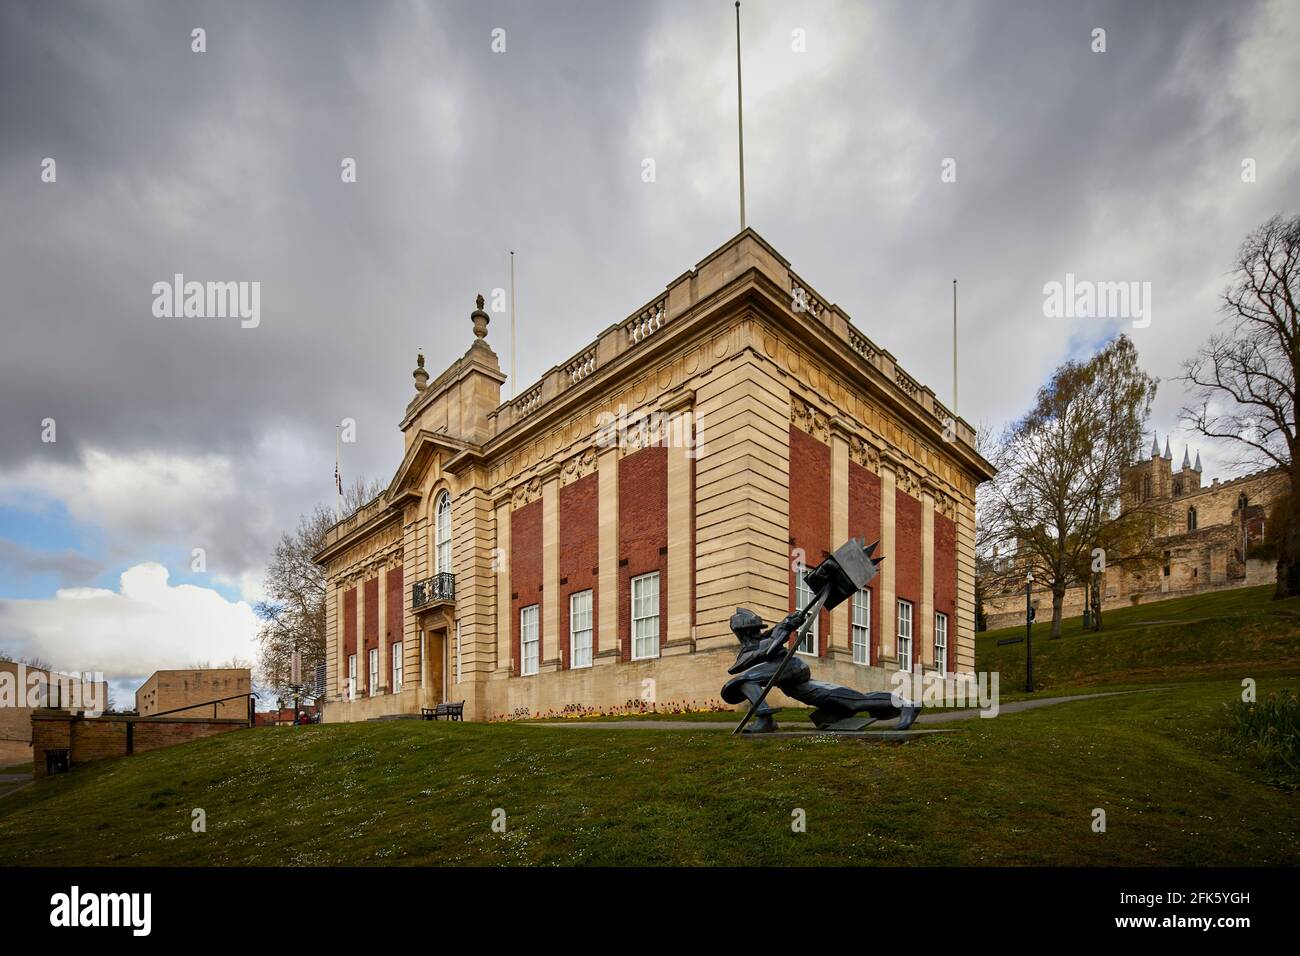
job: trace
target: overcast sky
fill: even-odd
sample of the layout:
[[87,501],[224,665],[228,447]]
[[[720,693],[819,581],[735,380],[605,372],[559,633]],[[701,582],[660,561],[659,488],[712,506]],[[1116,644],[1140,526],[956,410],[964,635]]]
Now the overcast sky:
[[[738,230],[732,2],[75,3],[7,1],[0,12],[0,650],[110,674],[121,694],[157,667],[254,655],[252,610],[268,548],[304,509],[331,500],[335,422],[354,417],[358,441],[344,451],[344,477],[390,477],[401,456],[400,421],[418,346],[435,374],[470,344],[473,296],[508,285],[508,249],[517,252],[519,379],[525,384],[634,310]],[[962,416],[995,426],[1023,411],[1051,369],[1127,329],[1161,387],[1152,422],[1181,458],[1179,364],[1212,329],[1235,249],[1248,231],[1274,214],[1295,215],[1300,171],[1300,2],[745,2],[743,12],[748,220],[813,286],[945,401],[951,400],[950,281],[960,279]],[[152,286],[173,277],[261,283],[260,325],[242,329],[239,319],[155,318]],[[1043,286],[1070,273],[1082,280],[1150,282],[1150,326],[1136,329],[1128,318],[1046,318]],[[1224,474],[1229,459],[1202,445],[1206,477]],[[488,338],[509,367],[504,315]],[[342,183],[343,158],[356,159],[357,182]],[[191,571],[193,548],[206,549],[207,572]],[[206,53],[192,51],[194,27],[206,30]],[[56,442],[42,441],[43,419],[56,421]],[[54,159],[55,182],[41,180],[45,159]]]

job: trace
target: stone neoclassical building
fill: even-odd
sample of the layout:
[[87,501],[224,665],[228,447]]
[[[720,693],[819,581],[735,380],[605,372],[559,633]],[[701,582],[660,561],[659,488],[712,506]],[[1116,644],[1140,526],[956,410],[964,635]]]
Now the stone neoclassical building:
[[948,674],[973,671],[974,495],[992,467],[974,451],[974,433],[832,305],[828,305],[753,230],[745,230],[668,285],[667,290],[505,403],[500,398],[505,377],[487,338],[489,318],[479,298],[470,348],[432,381],[419,358],[413,396],[401,421],[405,454],[385,492],[331,529],[317,558],[327,572],[327,721],[360,720],[464,699],[467,720],[543,714],[574,707],[612,707],[648,697],[662,703],[715,700],[737,647],[727,621],[737,606],[750,606],[770,622],[787,614],[803,596],[793,568],[813,564],[850,536],[882,541],[883,573],[856,599],[822,616],[804,649],[815,676],[865,689],[889,689],[888,676],[901,667]]

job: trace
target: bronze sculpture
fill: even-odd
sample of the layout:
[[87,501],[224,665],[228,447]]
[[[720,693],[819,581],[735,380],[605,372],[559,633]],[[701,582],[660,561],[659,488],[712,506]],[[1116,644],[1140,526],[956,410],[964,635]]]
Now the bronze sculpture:
[[[727,671],[735,676],[722,687],[722,700],[736,705],[748,699],[751,707],[734,732],[767,733],[777,730],[772,708],[763,703],[773,685],[790,697],[816,707],[810,717],[819,730],[832,732],[859,731],[876,720],[899,717],[898,730],[910,728],[922,708],[917,704],[898,700],[888,692],[863,693],[843,686],[812,680],[808,664],[794,657],[795,648],[822,609],[837,606],[873,579],[883,558],[872,558],[876,544],[866,547],[851,539],[803,578],[815,595],[806,607],[794,611],[774,627],[764,631],[762,618],[750,609],[738,608],[729,623],[741,645],[736,661]],[[870,714],[870,719],[856,716],[862,713]],[[758,718],[747,728],[751,717]]]

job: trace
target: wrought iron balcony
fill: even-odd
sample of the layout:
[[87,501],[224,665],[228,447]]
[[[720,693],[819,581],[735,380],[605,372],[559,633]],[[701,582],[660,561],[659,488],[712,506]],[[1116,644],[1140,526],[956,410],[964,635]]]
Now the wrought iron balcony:
[[444,603],[455,603],[455,577],[452,573],[443,572],[413,583],[412,588],[412,609],[416,610]]

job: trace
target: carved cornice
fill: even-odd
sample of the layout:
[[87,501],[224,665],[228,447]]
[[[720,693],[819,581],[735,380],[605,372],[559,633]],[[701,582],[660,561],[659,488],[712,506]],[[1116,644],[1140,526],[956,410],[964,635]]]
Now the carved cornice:
[[951,520],[956,520],[956,500],[950,495],[943,491],[938,491],[935,499],[936,505],[936,511],[942,516]]
[[849,459],[874,474],[879,475],[881,459],[880,452],[872,443],[857,435],[851,435],[849,439]]
[[827,416],[797,396],[791,395],[790,405],[791,423],[806,433],[824,443],[830,444],[830,424]]
[[568,458],[562,465],[560,479],[562,486],[578,480],[582,478],[595,473],[597,469],[597,455],[594,448],[587,448],[581,452]]
[[896,472],[896,487],[914,498],[919,499],[922,485],[920,477],[911,469],[906,466],[900,465]]
[[540,477],[534,476],[531,480],[519,484],[514,487],[511,500],[513,508],[518,509],[542,498],[542,481]]

